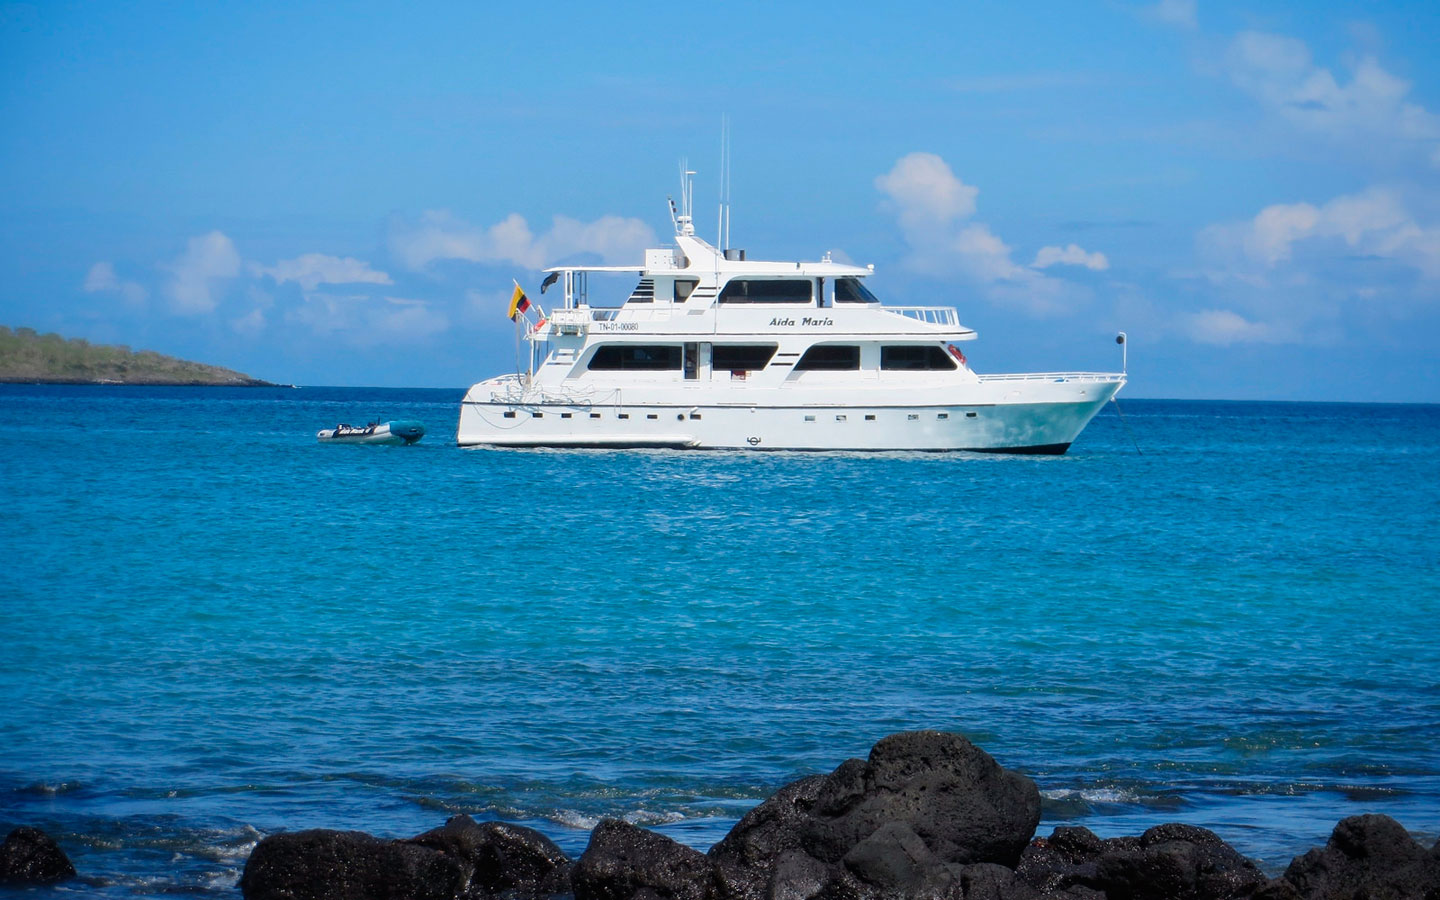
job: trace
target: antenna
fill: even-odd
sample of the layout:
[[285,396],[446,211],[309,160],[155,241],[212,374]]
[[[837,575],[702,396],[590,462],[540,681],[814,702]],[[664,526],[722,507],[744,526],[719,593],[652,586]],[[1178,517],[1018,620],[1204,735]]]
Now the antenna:
[[721,234],[717,236],[721,243],[722,249],[729,249],[730,241],[731,193],[732,189],[731,170],[732,163],[731,136],[728,115],[724,115],[722,119],[722,144],[723,148],[722,159],[721,185],[722,195],[722,211]]
[[728,215],[726,185],[729,173],[729,132],[728,115],[722,114],[718,190],[717,244],[722,250],[728,247],[726,236],[727,213]]
[[694,229],[692,216],[693,198],[693,176],[697,172],[688,168],[687,160],[682,158],[680,162],[681,184],[682,193],[680,214],[676,217],[673,211],[675,205],[671,199],[672,215],[678,235],[694,235]]

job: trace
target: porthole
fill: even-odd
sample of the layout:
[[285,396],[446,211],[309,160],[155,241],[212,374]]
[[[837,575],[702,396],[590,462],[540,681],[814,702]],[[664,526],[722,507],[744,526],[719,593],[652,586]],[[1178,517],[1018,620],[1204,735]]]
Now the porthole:
[[977,418],[977,413],[972,411],[970,412],[966,412],[966,418]]
[[914,413],[906,415],[908,420],[918,420],[919,417],[918,414],[912,414]]
[[506,411],[502,415],[506,418],[512,418],[512,419],[516,417],[516,412],[512,410]]

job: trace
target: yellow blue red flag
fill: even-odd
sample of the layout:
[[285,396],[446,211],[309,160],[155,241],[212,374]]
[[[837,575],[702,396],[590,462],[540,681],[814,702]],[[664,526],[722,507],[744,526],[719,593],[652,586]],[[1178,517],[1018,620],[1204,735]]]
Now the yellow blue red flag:
[[513,293],[509,308],[509,317],[513,322],[517,315],[526,312],[530,307],[531,303],[521,287],[517,284]]

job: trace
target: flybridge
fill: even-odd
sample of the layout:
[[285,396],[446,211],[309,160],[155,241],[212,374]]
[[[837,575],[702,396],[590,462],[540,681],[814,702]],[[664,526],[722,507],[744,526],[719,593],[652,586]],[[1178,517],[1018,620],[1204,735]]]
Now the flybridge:
[[[731,302],[801,302],[803,280],[815,281],[813,302],[824,306],[827,289],[836,302],[879,303],[857,280],[873,274],[874,268],[836,263],[829,254],[814,262],[784,262],[747,259],[745,250],[728,247],[729,225],[729,200],[722,198],[716,247],[696,235],[693,216],[693,172],[682,164],[681,202],[678,208],[672,196],[668,202],[675,238],[675,246],[647,249],[643,266],[559,266],[548,268],[543,292],[553,281],[561,281],[561,308],[568,309],[589,305],[589,274],[638,274],[642,280],[627,302],[685,303],[696,305]],[[780,288],[753,292],[744,289],[755,279],[773,279]],[[844,286],[835,284],[841,278],[849,280]],[[734,291],[727,287],[733,282],[740,282]]]

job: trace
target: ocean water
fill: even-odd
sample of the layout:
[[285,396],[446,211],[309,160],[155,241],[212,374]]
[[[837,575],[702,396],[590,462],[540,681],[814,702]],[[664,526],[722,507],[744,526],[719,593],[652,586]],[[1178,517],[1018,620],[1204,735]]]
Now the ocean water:
[[[1037,781],[1046,799],[1041,831],[1075,822],[1110,837],[1171,820],[1208,826],[1272,870],[1324,839],[1341,816],[1390,813],[1428,841],[1440,830],[1440,406],[1122,401],[1123,421],[1108,407],[1065,457],[457,450],[452,444],[460,391],[82,388],[4,386],[0,498],[0,829],[30,823],[56,835],[85,878],[61,891],[100,896],[238,896],[234,883],[255,841],[276,830],[326,826],[408,837],[458,812],[533,825],[577,855],[600,816],[620,816],[705,849],[755,802],[797,776],[829,770],[892,731],[955,729]],[[415,447],[319,446],[316,429],[378,417],[421,418],[431,433]]]

